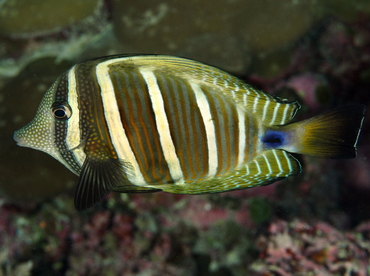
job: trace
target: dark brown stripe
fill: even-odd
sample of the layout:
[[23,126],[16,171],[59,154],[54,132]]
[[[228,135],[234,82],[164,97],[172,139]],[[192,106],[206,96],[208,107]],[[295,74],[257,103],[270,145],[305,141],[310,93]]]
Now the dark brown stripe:
[[236,113],[235,106],[227,99],[222,95],[216,92],[213,92],[203,87],[202,89],[205,94],[210,105],[210,109],[214,124],[215,128],[217,151],[218,149],[218,163],[217,174],[220,174],[229,170],[235,166],[237,161],[237,155],[238,150],[234,147],[238,145],[238,137]]
[[249,149],[248,160],[250,160],[254,158],[257,154],[256,148],[258,136],[258,125],[254,116],[253,115],[249,115],[248,117],[249,121],[249,130],[248,128],[249,134]]
[[205,128],[200,111],[196,104],[196,99],[188,82],[181,79],[171,77],[167,77],[157,74],[158,84],[162,92],[163,99],[172,138],[185,180],[195,180],[203,178],[207,175],[208,169],[208,159],[206,135]]
[[146,83],[141,74],[136,70],[123,70],[123,68],[118,66],[113,66],[110,75],[114,88],[122,123],[131,147],[133,151],[145,180],[149,183],[155,184],[172,183],[173,179],[171,177],[167,163],[164,157],[163,150],[161,146],[156,124],[155,117]]
[[229,159],[230,163],[229,167],[226,169],[229,170],[234,168],[238,165],[239,145],[240,141],[239,140],[239,127],[238,115],[237,106],[228,102],[227,108],[228,112],[227,121],[228,119],[229,132],[229,136],[226,137],[226,144],[228,147],[228,154],[230,157]]
[[111,158],[118,158],[110,137],[107,123],[104,114],[104,110],[101,95],[101,89],[98,83],[96,75],[96,66],[99,61],[95,59],[94,61],[83,63],[76,65],[76,72],[77,80],[76,82],[79,99],[81,138],[83,139],[87,136],[85,148],[85,152],[88,157],[100,160]]

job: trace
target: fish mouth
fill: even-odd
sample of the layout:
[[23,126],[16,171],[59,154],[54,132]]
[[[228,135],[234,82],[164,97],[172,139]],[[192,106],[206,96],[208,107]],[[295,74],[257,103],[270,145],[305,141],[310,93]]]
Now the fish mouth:
[[13,135],[13,139],[16,141],[17,145],[21,146],[25,146],[24,144],[24,140],[23,142],[21,136],[19,132],[21,130],[16,130],[18,131],[15,131]]
[[33,145],[35,141],[32,138],[28,137],[27,133],[26,133],[24,128],[22,128],[14,132],[13,137],[13,138],[16,142],[18,146],[25,147],[34,148]]

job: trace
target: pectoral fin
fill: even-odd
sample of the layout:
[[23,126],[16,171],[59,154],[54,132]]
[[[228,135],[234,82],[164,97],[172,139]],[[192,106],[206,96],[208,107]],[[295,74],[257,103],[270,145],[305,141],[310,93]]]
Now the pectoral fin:
[[84,162],[81,171],[77,187],[76,189],[74,202],[76,210],[81,211],[88,209],[101,200],[116,187],[121,185],[126,182],[123,163],[116,159],[109,158],[102,160],[94,160],[93,158],[87,157]]

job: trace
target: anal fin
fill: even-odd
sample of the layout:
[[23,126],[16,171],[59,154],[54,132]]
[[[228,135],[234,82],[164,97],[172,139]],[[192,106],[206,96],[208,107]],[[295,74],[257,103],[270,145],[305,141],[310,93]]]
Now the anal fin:
[[298,174],[303,170],[298,160],[286,151],[278,149],[272,149],[264,152],[252,160],[245,164],[245,173],[243,179],[246,179],[247,187],[252,187],[266,185],[270,184],[274,182],[285,178],[289,176]]
[[258,186],[267,185],[279,180],[283,179],[291,175],[295,175],[301,172],[301,166],[298,160],[284,150],[274,149],[266,151],[235,170],[223,175],[211,179],[200,181],[181,184],[174,184],[158,185],[159,188],[166,192],[184,194],[195,194],[214,193],[255,187]]

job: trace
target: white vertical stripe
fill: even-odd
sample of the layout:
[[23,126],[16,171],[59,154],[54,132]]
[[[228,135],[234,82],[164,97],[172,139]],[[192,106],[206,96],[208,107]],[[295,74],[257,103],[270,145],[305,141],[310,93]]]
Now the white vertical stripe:
[[286,104],[285,107],[282,119],[280,123],[280,124],[284,124],[286,121],[287,113],[289,109],[290,105],[288,104]]
[[268,100],[267,100],[264,105],[263,112],[262,121],[264,121],[266,117],[267,111],[270,101]]
[[286,157],[287,164],[289,168],[289,173],[287,175],[291,174],[293,170],[292,165],[291,167],[291,162],[289,157],[285,151],[282,151],[282,154],[283,152],[285,159]]
[[115,97],[113,84],[108,73],[109,71],[109,65],[118,62],[120,59],[112,59],[98,64],[96,68],[96,76],[101,89],[101,94],[104,110],[104,115],[107,122],[111,140],[119,158],[125,162],[129,162],[130,166],[126,172],[129,181],[135,185],[144,186],[147,184],[140,170],[140,168],[130,145],[121,121],[117,102]]
[[268,159],[265,155],[264,153],[263,155],[262,155],[266,162],[267,166],[269,170],[269,173],[265,175],[268,176],[273,172],[273,171],[270,164]]
[[172,179],[177,183],[184,183],[184,178],[180,162],[176,153],[175,147],[171,135],[167,115],[165,111],[163,98],[155,76],[152,70],[141,68],[140,72],[144,78],[147,84],[150,98],[152,103],[152,107],[154,112],[156,123],[161,145],[166,162],[167,162]]
[[208,177],[212,177],[216,175],[218,163],[218,153],[216,143],[216,139],[214,121],[211,115],[209,104],[203,92],[199,86],[193,82],[189,81],[190,84],[195,94],[196,99],[205,127],[207,139],[208,151],[208,168],[209,166]]
[[246,113],[245,115],[244,109],[243,109],[239,107],[237,108],[238,128],[239,132],[238,143],[238,166],[239,166],[244,163],[246,148],[246,142],[247,144],[246,138],[245,119]]
[[244,106],[247,106],[247,95],[245,92],[243,95],[243,100]]
[[259,99],[258,97],[255,97],[253,107],[253,113],[256,113],[258,103]]
[[279,103],[277,103],[274,108],[274,111],[273,116],[270,122],[270,125],[274,125],[275,123],[276,117],[281,104]]
[[276,176],[278,177],[283,173],[283,169],[281,165],[281,163],[276,153],[276,150],[272,150],[276,160],[276,162],[278,166],[280,171],[278,175]]
[[258,173],[254,175],[256,176],[261,174],[261,172],[262,172],[259,164],[258,161],[254,160],[253,162],[256,164],[256,169],[257,167]]
[[244,174],[249,175],[250,173],[250,169],[248,163],[247,164],[245,167],[246,169],[246,173]]
[[257,121],[257,127],[254,131],[254,136],[255,134],[255,132],[258,131],[257,136],[255,147],[256,153],[256,155],[259,155],[263,150],[264,145],[261,137],[264,137],[265,133],[265,129],[263,125],[262,121]]
[[76,66],[73,66],[68,73],[68,102],[70,106],[72,111],[72,115],[68,121],[67,119],[67,128],[66,143],[69,150],[73,150],[73,153],[78,164],[82,167],[83,164],[86,157],[82,147],[79,147],[81,143],[80,130],[80,120],[78,104],[78,99],[76,79]]

